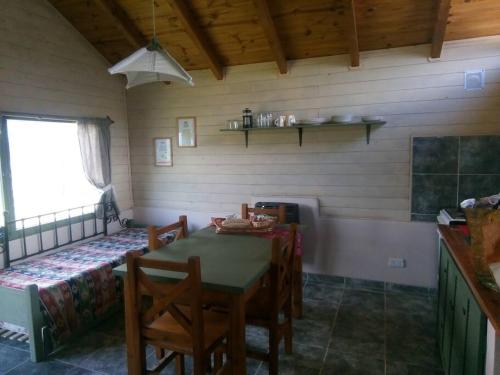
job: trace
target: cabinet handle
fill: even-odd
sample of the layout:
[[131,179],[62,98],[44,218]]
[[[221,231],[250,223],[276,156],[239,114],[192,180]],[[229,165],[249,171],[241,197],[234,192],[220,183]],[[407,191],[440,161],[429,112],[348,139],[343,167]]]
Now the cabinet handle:
[[467,311],[466,310],[465,306],[464,308],[463,306],[462,311],[463,315],[465,316]]

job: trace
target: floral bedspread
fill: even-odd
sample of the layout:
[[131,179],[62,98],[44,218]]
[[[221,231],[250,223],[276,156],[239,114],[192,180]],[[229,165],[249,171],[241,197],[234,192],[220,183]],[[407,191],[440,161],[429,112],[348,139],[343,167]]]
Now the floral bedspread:
[[[124,263],[128,252],[134,252],[143,253],[147,247],[148,237],[146,229],[130,228],[111,235],[82,244],[74,245],[59,252],[23,262],[0,271],[0,285],[13,288],[24,289],[27,285],[34,284],[38,286],[43,313],[47,324],[51,331],[55,346],[65,341],[77,330],[90,324],[115,306],[121,301],[123,293],[122,280],[112,275],[112,269]],[[167,233],[163,240],[167,243],[175,237],[175,233]]]

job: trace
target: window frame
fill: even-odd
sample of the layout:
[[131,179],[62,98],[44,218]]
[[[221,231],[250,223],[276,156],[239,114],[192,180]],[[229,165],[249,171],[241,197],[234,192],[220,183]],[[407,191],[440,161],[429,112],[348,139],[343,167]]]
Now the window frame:
[[[84,118],[80,117],[41,115],[11,112],[0,112],[0,169],[2,178],[0,192],[0,198],[3,202],[4,212],[1,213],[4,218],[4,228],[8,223],[30,218],[16,218],[15,213],[14,199],[10,158],[9,140],[7,126],[8,119],[19,120],[24,120],[46,122],[77,122]],[[70,218],[60,219],[50,223],[45,223],[41,225],[42,231],[50,229],[55,225],[63,227],[71,223],[77,223],[92,218],[95,214],[95,210],[94,213],[86,213],[82,215],[72,216]],[[12,234],[9,228],[9,238],[14,239],[22,237],[24,231],[25,234],[38,231],[38,227],[28,227],[23,229],[15,229]],[[74,209],[79,207],[68,207],[68,210]],[[91,204],[96,204],[96,201]]]

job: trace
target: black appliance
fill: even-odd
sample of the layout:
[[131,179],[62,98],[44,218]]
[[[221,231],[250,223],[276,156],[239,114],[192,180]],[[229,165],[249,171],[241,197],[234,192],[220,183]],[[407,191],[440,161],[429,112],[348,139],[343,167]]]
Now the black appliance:
[[300,224],[299,205],[295,203],[270,202],[258,202],[255,204],[255,208],[266,208],[277,209],[281,205],[286,205],[286,224],[293,223]]

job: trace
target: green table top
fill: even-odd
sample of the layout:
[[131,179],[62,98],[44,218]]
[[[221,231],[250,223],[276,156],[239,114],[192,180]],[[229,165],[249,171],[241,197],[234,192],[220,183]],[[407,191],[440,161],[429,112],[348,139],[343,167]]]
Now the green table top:
[[[145,258],[175,261],[186,261],[189,256],[199,256],[201,263],[201,274],[203,287],[210,290],[239,294],[244,292],[249,288],[270,268],[271,256],[271,240],[254,236],[240,235],[216,234],[214,227],[208,227],[192,234],[187,238],[173,242],[162,248],[144,255]],[[175,282],[185,276],[179,273],[160,270],[144,269],[147,274],[158,281]],[[128,267],[124,264],[113,269],[113,273],[118,276],[125,277]]]

